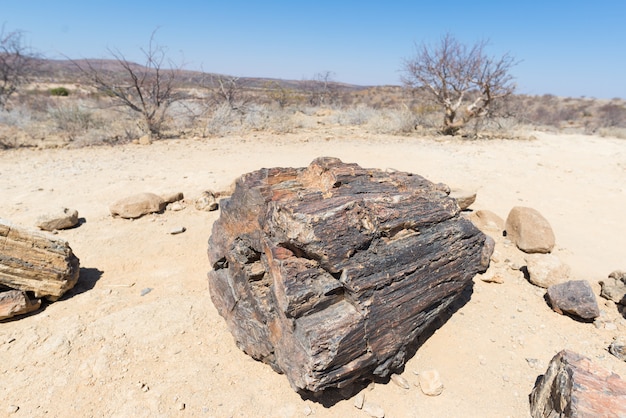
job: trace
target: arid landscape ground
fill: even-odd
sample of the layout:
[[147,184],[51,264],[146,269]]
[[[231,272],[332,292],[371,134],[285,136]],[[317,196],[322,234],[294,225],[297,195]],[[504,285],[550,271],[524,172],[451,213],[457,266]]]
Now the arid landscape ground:
[[[144,145],[131,143],[113,146],[44,149],[22,148],[0,151],[0,217],[31,228],[39,216],[61,207],[76,208],[84,221],[77,227],[59,232],[80,259],[81,277],[76,287],[60,300],[31,315],[0,323],[0,414],[21,417],[305,417],[368,417],[367,413],[354,407],[354,399],[304,398],[292,390],[286,378],[241,352],[212,304],[207,285],[207,241],[219,212],[196,211],[192,202],[205,190],[224,191],[239,175],[262,167],[305,166],[318,156],[331,156],[366,167],[389,168],[416,173],[434,181],[478,192],[472,210],[489,209],[505,219],[512,206],[528,206],[539,210],[553,227],[557,244],[553,253],[572,268],[572,278],[590,281],[602,312],[601,320],[587,324],[553,312],[544,299],[545,290],[531,285],[517,268],[525,264],[524,255],[495,231],[487,231],[497,241],[491,268],[503,277],[503,283],[486,283],[477,275],[469,300],[419,348],[400,374],[412,385],[408,390],[383,380],[361,391],[367,401],[380,406],[388,417],[529,417],[529,393],[553,356],[562,349],[571,349],[626,378],[626,363],[609,354],[606,348],[615,337],[626,335],[626,320],[614,305],[599,297],[599,282],[615,269],[626,269],[626,182],[626,140],[608,137],[530,132],[518,139],[467,140],[443,137],[393,136],[316,120],[301,129],[279,135],[261,131],[215,138],[167,139]],[[185,208],[130,220],[111,217],[108,206],[118,198],[142,192],[164,194],[181,191],[185,196]],[[416,385],[418,372],[436,368],[445,386],[441,396],[426,397]],[[186,232],[171,236],[170,230],[184,225]]]

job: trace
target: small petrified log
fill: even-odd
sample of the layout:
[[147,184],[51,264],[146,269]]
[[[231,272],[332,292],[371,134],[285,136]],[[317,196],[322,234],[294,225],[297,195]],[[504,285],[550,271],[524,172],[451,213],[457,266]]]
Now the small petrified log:
[[56,300],[75,285],[79,276],[79,260],[73,253],[67,241],[60,238],[16,226],[5,220],[0,219],[0,284],[10,288],[25,291],[32,291],[36,298],[44,297],[52,301]]
[[448,196],[449,190],[445,185],[436,185],[418,175],[367,169],[332,158],[319,158],[307,168],[277,168],[255,171],[239,178],[232,198],[221,200],[221,217],[214,223],[208,251],[213,270],[208,274],[211,297],[220,314],[224,317],[240,348],[253,357],[268,363],[277,371],[284,372],[295,390],[319,391],[331,387],[344,387],[356,380],[373,375],[386,376],[405,363],[408,346],[450,305],[478,272],[487,269],[493,247],[471,222],[462,218],[456,200]]
[[8,291],[0,292],[0,320],[7,319],[15,316],[25,314],[37,310],[41,304],[41,299],[31,300],[25,292],[17,290],[10,290]]
[[538,379],[530,395],[530,409],[532,418],[573,417],[626,417],[626,381],[622,380],[620,376],[592,363],[590,359],[570,351],[564,350],[553,357],[545,374]]

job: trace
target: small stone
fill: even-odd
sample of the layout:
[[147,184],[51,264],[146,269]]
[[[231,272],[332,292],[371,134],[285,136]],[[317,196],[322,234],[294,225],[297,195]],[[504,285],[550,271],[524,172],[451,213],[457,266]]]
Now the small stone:
[[609,274],[608,279],[600,281],[601,289],[600,295],[605,298],[618,304],[626,305],[626,273],[620,270],[616,270]]
[[170,230],[169,234],[174,235],[184,233],[186,230],[187,229],[183,226],[175,228],[171,230]]
[[71,228],[77,225],[79,221],[78,216],[78,210],[66,208],[62,208],[57,212],[40,216],[37,221],[37,227],[42,230],[49,231],[59,230]]
[[554,247],[555,243],[555,237],[552,229],[548,221],[536,210],[532,208],[518,206],[511,209],[506,221],[505,226],[506,236],[522,251],[529,253],[550,253]]
[[360,393],[356,395],[354,399],[354,406],[358,409],[362,409],[364,404],[365,397],[363,393]]
[[169,194],[163,195],[162,194],[162,199],[168,204],[180,201],[184,199],[184,196],[182,192],[177,192]]
[[420,387],[423,393],[429,396],[437,396],[441,394],[444,387],[441,381],[440,376],[438,371],[433,369],[424,371],[419,373],[419,379]]
[[15,405],[9,405],[6,409],[7,414],[12,414],[16,413],[20,409],[19,406]]
[[548,299],[553,309],[557,312],[561,314],[567,313],[586,320],[591,320],[601,315],[600,314],[599,308],[592,289],[589,283],[584,280],[577,280],[551,286],[548,289]]
[[161,197],[151,193],[141,193],[118,200],[109,207],[110,211],[113,216],[118,216],[122,218],[132,219],[137,218],[150,213],[160,212],[164,210],[166,206],[166,202]]
[[571,273],[569,266],[563,263],[557,256],[550,254],[532,254],[526,256],[527,269],[530,282],[535,285],[546,289],[550,286],[568,281]]
[[398,386],[404,389],[408,389],[411,387],[410,386],[407,380],[403,377],[394,373],[390,377],[391,381],[395,383]]
[[474,191],[465,190],[461,189],[453,188],[450,192],[449,196],[457,200],[457,202],[461,210],[466,210],[475,202],[477,193]]
[[177,404],[177,409],[181,411],[186,409],[186,404],[182,402],[181,402]]
[[504,283],[504,279],[503,279],[501,274],[493,271],[492,270],[488,270],[487,272],[478,275],[483,282],[500,284]]
[[504,220],[494,213],[488,210],[477,210],[470,215],[470,221],[478,228],[483,232],[490,231],[496,231],[501,234],[501,232],[504,228]]
[[369,415],[374,418],[384,418],[385,414],[383,408],[376,404],[365,401],[363,405],[362,410]]
[[185,208],[184,205],[180,202],[174,202],[167,205],[166,209],[170,211],[180,211],[184,209]]
[[531,368],[535,369],[539,368],[539,360],[535,358],[526,358],[526,360],[528,364]]
[[137,141],[138,144],[141,145],[150,145],[152,142],[151,136],[148,134],[141,136]]
[[195,201],[195,209],[202,211],[213,211],[217,210],[219,206],[216,199],[216,195],[211,191],[204,191],[199,198]]
[[305,416],[310,416],[313,412],[312,408],[308,405],[305,405],[303,409],[303,412]]
[[626,343],[623,339],[619,338],[613,341],[610,345],[608,349],[609,353],[621,360],[626,361]]
[[140,296],[144,296],[151,292],[153,289],[154,288],[145,288],[141,290],[140,295]]

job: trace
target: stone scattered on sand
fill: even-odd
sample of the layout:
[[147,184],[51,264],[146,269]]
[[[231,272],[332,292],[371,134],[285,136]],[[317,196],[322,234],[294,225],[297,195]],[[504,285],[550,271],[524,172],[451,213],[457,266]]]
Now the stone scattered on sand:
[[553,285],[565,282],[570,280],[571,271],[568,265],[563,263],[556,255],[550,254],[530,254],[525,257],[530,282],[535,285],[546,289]]
[[147,134],[142,136],[137,140],[137,143],[140,145],[148,145],[152,144],[152,140],[151,135]]
[[601,286],[601,291],[600,295],[605,298],[621,305],[626,305],[626,272],[620,270],[616,270],[609,274],[608,278],[599,282]]
[[469,208],[475,201],[477,195],[475,191],[466,190],[464,189],[452,188],[450,192],[449,196],[457,200],[457,202],[461,210],[465,210]]
[[549,302],[554,310],[561,314],[567,313],[585,320],[592,320],[600,315],[599,307],[592,289],[589,283],[585,280],[576,280],[550,286],[547,293]]
[[391,381],[394,383],[399,387],[403,388],[404,389],[409,389],[410,387],[409,383],[408,382],[405,378],[400,375],[393,373],[390,377]]
[[33,292],[36,298],[45,297],[49,300],[55,301],[75,285],[79,277],[79,260],[73,253],[67,241],[38,231],[33,231],[14,225],[8,221],[0,219],[0,285],[13,289]]
[[384,418],[385,414],[384,409],[377,404],[368,401],[364,401],[362,408],[362,410],[370,416],[374,418]]
[[362,409],[364,404],[365,398],[364,394],[362,393],[358,393],[354,398],[354,406],[358,409]]
[[64,229],[71,228],[77,225],[79,221],[78,216],[78,210],[66,208],[62,208],[57,212],[56,212],[40,216],[37,220],[36,224],[39,229],[47,231],[61,230]]
[[440,395],[443,391],[444,387],[442,382],[438,371],[434,369],[420,372],[418,376],[419,380],[420,388],[423,393],[429,396],[436,396]]
[[195,208],[200,211],[213,211],[218,210],[219,206],[217,202],[216,195],[211,191],[204,191],[199,198],[195,201]]
[[477,278],[480,278],[481,281],[488,283],[493,283],[500,284],[504,283],[504,281],[503,274],[495,269],[489,269],[489,270],[482,274],[477,275]]
[[174,235],[184,233],[186,230],[187,229],[183,226],[179,227],[177,227],[170,230],[169,234]]
[[164,211],[167,203],[159,196],[153,193],[141,193],[136,195],[128,196],[117,201],[110,206],[110,211],[113,216],[117,216],[128,219],[138,218],[147,214]]
[[626,339],[623,337],[617,337],[609,346],[608,351],[614,356],[623,361],[626,361]]
[[548,221],[535,209],[526,207],[515,207],[511,209],[505,224],[506,237],[511,241],[522,251],[528,253],[550,253],[554,247],[555,243],[555,237],[552,229]]
[[10,290],[1,292],[0,293],[0,320],[7,319],[19,315],[25,314],[39,309],[42,300],[37,299],[32,301],[25,292],[18,290]]
[[184,209],[185,209],[185,205],[179,201],[178,201],[171,203],[166,206],[166,210],[173,211],[180,211]]
[[168,204],[180,201],[184,199],[184,196],[182,192],[177,192],[173,193],[164,195],[161,196],[165,203]]
[[484,232],[496,232],[501,235],[504,228],[505,223],[503,219],[493,212],[488,210],[478,210],[471,213],[469,218],[475,226]]
[[592,363],[590,359],[568,350],[560,351],[550,362],[546,373],[538,379],[530,395],[530,413],[533,418],[571,417],[626,417],[626,381],[622,380],[620,376]]

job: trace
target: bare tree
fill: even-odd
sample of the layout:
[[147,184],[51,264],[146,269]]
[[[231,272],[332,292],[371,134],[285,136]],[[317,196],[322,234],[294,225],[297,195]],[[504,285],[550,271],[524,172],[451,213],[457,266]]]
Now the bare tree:
[[4,25],[0,30],[0,110],[4,109],[10,96],[16,92],[20,86],[26,83],[34,68],[34,55],[30,49],[24,44],[22,31],[17,31],[5,32]]
[[481,41],[469,47],[461,43],[450,34],[445,34],[437,45],[424,44],[416,46],[416,55],[404,61],[402,81],[404,85],[412,89],[422,88],[429,92],[431,97],[443,108],[444,116],[441,132],[446,135],[454,135],[472,120],[494,116],[497,102],[513,94],[515,87],[510,70],[518,62],[508,54],[495,58],[487,56],[485,50],[487,42]]
[[331,71],[323,71],[315,74],[312,80],[308,80],[305,84],[305,88],[307,89],[309,98],[309,104],[315,106],[332,105],[338,101],[339,93],[337,85],[334,81],[334,73]]
[[245,94],[246,84],[243,80],[238,77],[232,76],[223,76],[219,75],[215,76],[210,77],[209,87],[208,87],[211,92],[211,100],[217,105],[226,104],[233,110],[244,112],[246,107],[249,103],[251,98]]
[[175,102],[184,99],[183,95],[177,90],[177,83],[180,77],[180,66],[175,65],[167,57],[165,48],[155,43],[154,37],[156,32],[152,32],[147,49],[141,49],[146,62],[142,65],[131,62],[119,50],[108,50],[117,65],[113,70],[108,69],[99,62],[86,61],[84,65],[74,60],[74,64],[87,76],[97,89],[112,97],[121,105],[141,115],[144,124],[143,129],[152,136],[160,137],[168,108]]

